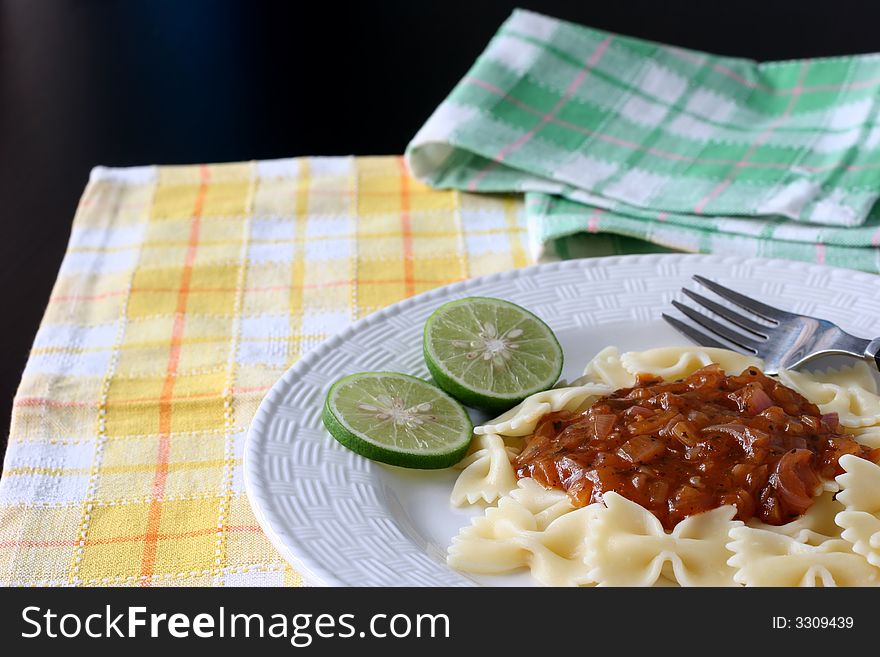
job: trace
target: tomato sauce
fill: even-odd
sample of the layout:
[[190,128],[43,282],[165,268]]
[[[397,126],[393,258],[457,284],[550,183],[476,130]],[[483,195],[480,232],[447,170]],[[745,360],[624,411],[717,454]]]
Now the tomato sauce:
[[835,414],[822,415],[818,407],[796,392],[752,367],[735,376],[728,376],[714,363],[677,382],[667,382],[655,377],[640,374],[635,385],[599,399],[584,413],[556,412],[543,417],[514,463],[518,477],[532,477],[545,487],[565,489],[577,507],[601,501],[604,492],[614,491],[649,509],[668,530],[688,516],[727,504],[736,505],[738,519],[746,521],[754,517],[773,525],[786,524],[808,511],[823,482],[843,472],[838,462],[841,455],[852,454],[875,461],[880,460],[880,449],[871,450],[845,434]]

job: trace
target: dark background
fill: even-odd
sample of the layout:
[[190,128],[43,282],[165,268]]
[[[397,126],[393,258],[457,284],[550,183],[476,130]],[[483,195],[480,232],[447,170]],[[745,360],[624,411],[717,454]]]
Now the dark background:
[[766,60],[880,51],[880,4],[877,0],[809,2],[558,0],[513,2],[498,0],[409,0],[278,2],[170,1],[0,0],[0,292],[4,301],[0,328],[3,350],[0,373],[0,453],[5,445],[11,402],[63,255],[76,205],[92,166],[211,162],[304,155],[401,153],[412,135],[470,65],[513,7],[519,6],[617,32],[717,53]]

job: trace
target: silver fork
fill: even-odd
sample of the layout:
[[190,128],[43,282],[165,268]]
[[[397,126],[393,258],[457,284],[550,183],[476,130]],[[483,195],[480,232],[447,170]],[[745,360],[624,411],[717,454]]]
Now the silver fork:
[[[738,330],[717,321],[675,300],[671,304],[708,333],[664,313],[662,318],[681,333],[702,346],[730,349],[753,354],[765,361],[765,373],[776,374],[781,369],[794,369],[819,356],[834,354],[863,358],[880,370],[880,338],[869,340],[850,335],[830,321],[783,311],[760,302],[698,275],[694,275],[693,279],[719,296],[769,323],[763,324],[688,289],[681,289],[684,294],[701,306],[743,330]],[[720,337],[731,344],[723,344],[713,336]]]

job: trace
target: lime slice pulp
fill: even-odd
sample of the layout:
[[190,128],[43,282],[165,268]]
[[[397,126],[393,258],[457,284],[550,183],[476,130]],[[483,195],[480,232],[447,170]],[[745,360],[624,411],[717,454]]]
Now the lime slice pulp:
[[429,317],[425,325],[423,346],[426,363],[436,383],[447,392],[466,405],[490,411],[504,411],[532,394],[552,387],[560,375],[563,364],[562,350],[552,330],[534,314],[515,304],[499,299],[480,297],[472,297],[445,303]]
[[466,452],[473,433],[473,425],[465,409],[442,390],[418,378],[394,372],[367,372],[346,376],[332,385],[327,395],[322,415],[325,426],[335,439],[356,453],[374,460],[408,468],[431,469],[448,467],[458,462]]

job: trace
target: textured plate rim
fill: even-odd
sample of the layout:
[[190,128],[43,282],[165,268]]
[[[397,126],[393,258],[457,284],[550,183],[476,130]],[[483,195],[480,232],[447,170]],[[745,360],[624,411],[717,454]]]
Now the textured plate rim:
[[539,264],[468,279],[430,290],[390,305],[353,323],[341,332],[323,342],[308,352],[288,369],[273,385],[261,401],[247,431],[243,452],[243,465],[245,494],[259,525],[272,544],[303,578],[307,584],[322,586],[351,586],[321,564],[319,559],[310,558],[311,553],[306,543],[284,531],[284,523],[266,501],[273,494],[266,488],[256,465],[256,458],[249,456],[256,441],[256,436],[265,428],[284,391],[313,368],[329,352],[350,338],[363,328],[385,320],[389,316],[406,312],[411,307],[439,297],[450,297],[473,288],[496,282],[539,275],[543,272],[571,269],[593,269],[627,264],[642,265],[657,265],[684,260],[696,263],[703,261],[718,265],[754,267],[761,266],[784,269],[823,272],[836,276],[845,276],[867,282],[879,279],[876,275],[861,271],[801,261],[735,256],[721,256],[709,254],[641,254],[577,259]]

